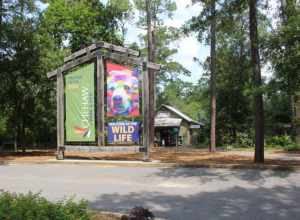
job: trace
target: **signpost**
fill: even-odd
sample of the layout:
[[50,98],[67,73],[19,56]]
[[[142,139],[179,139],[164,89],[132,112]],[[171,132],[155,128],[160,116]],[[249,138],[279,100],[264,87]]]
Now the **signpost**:
[[155,107],[149,105],[149,92],[148,71],[154,72],[159,70],[159,65],[146,61],[146,59],[139,57],[139,52],[103,42],[100,42],[78,51],[65,58],[63,66],[47,74],[48,78],[57,78],[57,145],[58,159],[64,159],[64,152],[69,150],[76,151],[87,151],[91,152],[100,151],[141,151],[145,152],[144,159],[147,160],[149,155],[149,110]]

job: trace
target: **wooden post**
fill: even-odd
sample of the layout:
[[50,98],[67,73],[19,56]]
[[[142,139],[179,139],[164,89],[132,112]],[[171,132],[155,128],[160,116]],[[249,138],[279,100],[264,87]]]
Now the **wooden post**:
[[148,87],[149,89],[148,72],[147,64],[145,61],[143,64],[143,115],[143,138],[144,156],[144,161],[148,161],[149,159],[149,150],[150,146],[149,139],[149,92]]
[[[149,110],[148,108],[149,114],[148,124],[149,128],[149,140],[150,148],[154,147],[155,127],[154,129],[155,113],[155,103],[156,97],[155,99],[156,94],[155,83],[155,69],[151,69],[147,68],[148,76],[148,80],[149,98]],[[151,0],[145,0],[146,12],[147,28],[148,60],[150,62],[154,62],[156,54],[155,53],[155,23],[153,29],[153,23],[157,22],[153,18],[153,22],[152,19],[152,15]]]
[[96,66],[97,74],[97,120],[97,132],[98,142],[98,146],[104,146],[105,144],[105,137],[104,133],[105,129],[104,118],[105,111],[104,106],[104,74],[105,74],[104,70],[103,57],[101,56],[97,56],[97,63],[96,61],[97,68]]
[[64,84],[63,77],[61,69],[57,70],[59,71],[57,75],[57,159],[61,160],[64,159]]

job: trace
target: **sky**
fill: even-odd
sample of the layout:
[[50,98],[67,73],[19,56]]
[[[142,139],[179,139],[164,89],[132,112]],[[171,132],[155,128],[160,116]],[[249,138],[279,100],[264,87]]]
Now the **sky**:
[[[200,65],[193,61],[193,57],[196,57],[201,61],[205,60],[205,59],[209,54],[209,47],[202,44],[198,42],[195,36],[188,36],[190,37],[185,37],[174,43],[173,47],[178,49],[178,52],[173,58],[181,64],[187,69],[191,72],[191,76],[181,76],[181,79],[187,81],[191,82],[196,83],[201,76],[203,71]],[[201,8],[198,4],[191,6],[191,0],[175,0],[177,6],[177,10],[172,18],[164,20],[165,25],[179,28],[188,20],[193,16],[198,15]],[[127,26],[128,30],[127,29],[126,39],[125,43],[139,42],[138,35],[143,32],[135,26],[133,21],[131,24]],[[139,16],[136,12],[135,17]]]
[[[204,61],[209,54],[209,46],[204,44],[197,41],[195,34],[187,37],[182,38],[176,42],[175,41],[172,47],[177,48],[178,52],[173,58],[180,63],[187,69],[191,72],[191,76],[181,76],[181,79],[193,83],[197,83],[203,74],[203,70],[199,64],[194,61],[194,57],[198,58],[200,61]],[[179,28],[188,20],[199,13],[201,9],[200,5],[196,4],[191,6],[191,0],[174,0],[177,6],[177,10],[172,18],[166,18],[164,21],[165,25]],[[135,22],[138,16],[138,12],[136,11],[134,16],[135,18],[131,22],[127,24],[127,31],[125,40],[125,44],[129,44],[133,42],[139,42],[138,35],[144,31],[136,27]],[[266,13],[272,20],[273,27],[274,25],[275,27],[278,20],[278,16],[274,13],[277,6],[277,0],[270,0],[269,3],[270,8]],[[268,64],[262,67],[262,73],[263,77],[269,78],[273,75]],[[44,9],[46,6],[44,3],[39,6]],[[99,0],[106,4],[107,1],[108,0]]]
[[[197,83],[201,77],[203,73],[203,69],[198,63],[194,62],[194,57],[198,58],[202,63],[209,55],[209,46],[202,43],[198,42],[195,35],[193,35],[181,39],[174,43],[173,47],[178,49],[178,53],[174,56],[174,60],[178,61],[180,63],[187,69],[191,71],[191,76],[181,76],[180,78],[183,80],[194,83]],[[169,18],[164,21],[165,25],[179,28],[188,20],[194,16],[198,15],[201,9],[200,5],[196,4],[191,6],[191,0],[174,0],[177,6],[177,10],[172,18]],[[143,32],[135,26],[133,21],[128,26],[125,43],[139,42],[138,35]],[[274,28],[278,20],[278,16],[275,12],[278,6],[277,0],[269,0],[268,4],[269,8],[265,12],[270,19]],[[268,81],[272,76],[272,71],[270,67],[270,63],[262,66],[262,76]],[[135,17],[139,16],[136,12]],[[101,0],[105,2],[107,0]]]

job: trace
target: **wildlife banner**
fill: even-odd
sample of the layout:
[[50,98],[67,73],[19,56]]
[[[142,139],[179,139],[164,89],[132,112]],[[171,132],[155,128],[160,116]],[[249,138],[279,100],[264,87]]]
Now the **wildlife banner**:
[[110,122],[112,123],[108,123],[108,143],[111,144],[138,144],[139,142],[139,126],[138,122]]
[[94,72],[94,63],[78,68],[70,72],[65,75],[65,107],[66,117],[65,121],[66,135],[66,142],[95,142],[95,108],[94,101],[95,93],[94,89],[95,85]]
[[119,116],[123,116],[134,117],[139,116],[139,81],[138,79],[139,73],[138,69],[132,69],[128,67],[108,62],[106,63],[107,79],[107,117]]

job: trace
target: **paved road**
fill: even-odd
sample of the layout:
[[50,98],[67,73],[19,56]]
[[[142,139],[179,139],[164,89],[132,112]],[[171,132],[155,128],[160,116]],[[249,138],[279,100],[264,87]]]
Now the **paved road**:
[[43,195],[52,200],[57,200],[74,195],[79,199],[83,198],[89,201],[91,207],[103,210],[120,211],[127,211],[138,204],[148,208],[157,216],[169,219],[195,220],[208,219],[212,220],[217,219],[251,219],[255,220],[262,219],[300,219],[300,172],[275,171],[211,169],[201,168],[128,168],[107,167],[92,165],[51,164],[47,165],[25,165],[0,165],[0,189],[18,192],[26,192],[30,191],[37,192],[41,191]]

